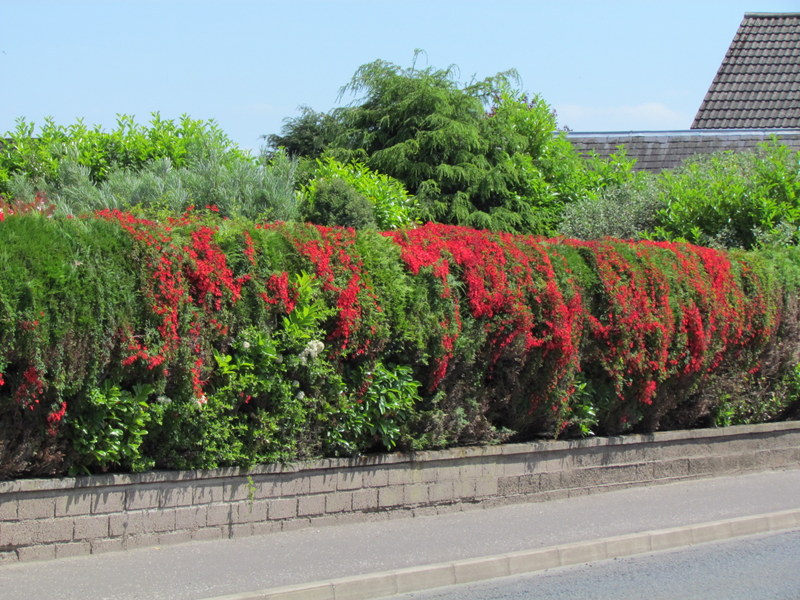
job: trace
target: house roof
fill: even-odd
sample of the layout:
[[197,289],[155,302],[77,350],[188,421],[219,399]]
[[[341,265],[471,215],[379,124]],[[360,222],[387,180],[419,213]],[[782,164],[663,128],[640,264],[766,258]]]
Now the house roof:
[[704,130],[641,132],[596,133],[568,132],[566,137],[578,151],[586,154],[593,153],[605,158],[612,154],[617,153],[620,146],[624,147],[628,157],[636,159],[634,169],[655,172],[679,166],[685,159],[697,154],[705,154],[722,151],[741,151],[753,149],[760,143],[775,137],[779,142],[788,146],[794,150],[800,151],[800,128],[792,130]]
[[692,125],[692,129],[788,128],[800,128],[800,13],[746,13],[742,22],[700,107]]

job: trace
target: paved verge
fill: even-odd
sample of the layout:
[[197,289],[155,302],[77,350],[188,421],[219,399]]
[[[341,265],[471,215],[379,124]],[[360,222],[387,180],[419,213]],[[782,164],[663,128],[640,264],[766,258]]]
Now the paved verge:
[[800,528],[800,468],[620,490],[541,503],[523,504],[420,517],[391,519],[379,514],[372,521],[220,541],[202,542],[48,561],[0,565],[0,600],[22,598],[54,598],[84,600],[144,598],[182,600],[209,598],[220,600],[358,599],[375,598],[413,590],[483,579],[781,529]]

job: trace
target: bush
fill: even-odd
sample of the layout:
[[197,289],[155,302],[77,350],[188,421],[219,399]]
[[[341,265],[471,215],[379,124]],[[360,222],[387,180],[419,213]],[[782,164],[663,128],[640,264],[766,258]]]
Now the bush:
[[565,207],[559,227],[561,235],[583,239],[599,239],[606,236],[625,238],[643,238],[682,241],[719,248],[752,248],[770,245],[792,246],[800,242],[800,154],[774,140],[759,145],[756,150],[748,152],[725,152],[691,157],[676,169],[664,171],[657,176],[640,173],[605,186],[599,196],[590,195]]
[[74,407],[65,421],[66,429],[65,436],[70,439],[70,449],[76,456],[72,458],[73,471],[94,469],[104,471],[112,467],[127,469],[135,472],[154,467],[155,461],[143,456],[141,445],[148,432],[146,428],[157,412],[151,410],[147,402],[153,391],[150,385],[134,385],[132,391],[123,390],[107,381],[99,388],[91,389],[85,397],[74,403]]
[[[705,246],[749,249],[769,244],[796,245],[800,239],[800,154],[774,140],[759,145],[756,150],[749,152],[726,152],[698,156],[687,160],[679,168],[662,172],[653,187],[638,188],[631,183],[621,189],[622,198],[631,198],[633,206],[644,209],[642,224],[648,226],[647,236],[655,239],[682,240]],[[661,204],[652,223],[650,210]],[[604,201],[616,205],[614,195]]]
[[117,130],[106,133],[97,128],[89,130],[81,123],[65,128],[48,121],[35,138],[34,125],[21,121],[0,154],[0,193],[15,203],[31,203],[38,196],[46,198],[60,214],[76,216],[104,209],[131,209],[179,213],[194,205],[213,205],[226,216],[252,219],[293,220],[299,217],[294,189],[297,162],[283,152],[275,152],[269,157],[254,158],[236,148],[213,122],[194,121],[184,116],[178,124],[162,120],[156,114],[149,126],[138,125],[129,117],[119,117]]
[[71,157],[88,170],[89,177],[95,183],[104,181],[112,169],[128,169],[137,170],[154,159],[167,159],[177,168],[217,153],[227,165],[248,156],[235,146],[213,121],[201,121],[182,116],[178,122],[162,119],[158,113],[154,113],[149,125],[136,124],[132,116],[118,115],[116,129],[106,133],[98,126],[89,129],[81,120],[67,127],[57,125],[49,118],[37,132],[35,124],[19,119],[15,130],[4,133],[5,142],[0,150],[0,194],[7,194],[9,179],[18,174],[29,176],[38,184],[55,179],[58,175],[62,158]]
[[375,210],[369,200],[343,179],[329,179],[314,182],[313,191],[309,191],[304,200],[305,205],[302,210],[303,219],[316,224],[358,228],[356,229],[376,228]]
[[664,207],[664,201],[660,195],[655,177],[645,173],[640,173],[630,181],[620,185],[609,186],[598,196],[588,196],[566,205],[562,213],[558,233],[566,237],[587,240],[595,240],[607,237],[622,239],[642,239],[648,237],[653,229],[659,225],[658,214]]
[[[406,228],[414,226],[416,222],[417,210],[415,199],[408,194],[401,182],[393,178],[371,170],[359,162],[341,163],[330,156],[317,160],[313,178],[301,190],[301,196],[317,219],[310,219],[316,223],[345,225],[341,218],[327,218],[324,211],[333,209],[318,200],[319,195],[330,192],[330,181],[342,181],[369,202],[370,212],[374,214],[373,220],[381,230]],[[345,186],[337,184],[336,189],[345,190]],[[360,213],[366,213],[365,209],[359,208]]]
[[120,333],[139,320],[144,309],[137,292],[138,275],[131,262],[135,242],[117,226],[100,220],[51,219],[35,211],[6,218],[2,223],[0,251],[0,371],[4,385],[0,389],[0,472],[54,473],[64,469],[64,440],[56,433],[66,415],[81,414],[81,403],[108,380],[117,381],[124,371],[119,364]]
[[[551,240],[431,224],[415,229],[386,232],[286,223],[259,224],[220,217],[211,211],[188,211],[160,222],[113,209],[85,218],[48,217],[37,211],[7,216],[0,227],[0,475],[28,474],[244,465],[317,456],[344,456],[384,449],[416,449],[558,436],[643,431],[737,419],[775,418],[797,414],[796,367],[800,351],[797,294],[800,279],[796,249],[773,249],[764,253],[726,252],[681,243]],[[756,390],[764,402],[741,409],[714,395],[720,390]]]

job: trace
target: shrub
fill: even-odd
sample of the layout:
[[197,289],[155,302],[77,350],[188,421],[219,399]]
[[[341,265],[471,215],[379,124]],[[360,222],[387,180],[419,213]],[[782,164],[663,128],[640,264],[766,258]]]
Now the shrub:
[[18,174],[28,176],[38,185],[58,177],[61,161],[66,157],[71,157],[88,170],[89,178],[95,183],[104,181],[112,169],[128,169],[137,170],[154,159],[167,159],[177,167],[215,155],[221,156],[226,164],[236,163],[246,157],[219,128],[213,121],[201,121],[182,116],[178,122],[162,119],[158,113],[154,113],[149,125],[137,124],[132,116],[118,115],[116,129],[106,133],[98,126],[89,129],[81,120],[69,126],[59,126],[51,119],[46,119],[44,124],[37,132],[35,124],[19,119],[15,130],[7,132],[4,136],[7,140],[0,149],[0,193],[7,194],[9,179]]
[[314,181],[313,191],[309,191],[304,200],[305,205],[302,210],[304,220],[323,225],[349,227],[360,229],[369,228],[376,229],[375,211],[373,205],[349,183],[342,179],[329,179],[331,180]]
[[151,410],[147,402],[153,391],[152,386],[135,384],[131,393],[105,381],[100,387],[91,389],[86,396],[72,403],[74,407],[65,421],[67,431],[65,435],[70,439],[70,450],[77,456],[71,459],[74,471],[95,469],[103,471],[113,467],[127,469],[135,472],[154,467],[155,461],[144,457],[141,448],[143,440],[148,433],[147,426],[157,413]]
[[2,222],[0,258],[0,371],[4,385],[0,389],[0,472],[55,473],[63,468],[64,448],[59,432],[65,416],[80,413],[79,402],[108,379],[119,379],[122,370],[118,358],[120,333],[139,319],[143,307],[136,291],[138,276],[129,259],[134,252],[132,240],[116,226],[99,220],[53,219],[33,212],[9,217]]
[[559,234],[569,238],[588,240],[595,240],[607,237],[622,239],[643,239],[659,224],[658,213],[664,206],[664,201],[660,195],[655,177],[645,173],[640,173],[628,182],[621,185],[612,185],[604,189],[600,196],[587,196],[565,206],[558,229]]
[[665,239],[682,239],[697,244],[728,248],[736,247],[750,249],[763,243],[777,242],[786,245],[798,244],[800,225],[800,152],[793,152],[786,146],[773,141],[760,144],[756,151],[739,153],[727,152],[701,156],[688,160],[677,170],[664,172],[659,181],[660,194],[665,206],[658,214],[658,224],[653,230],[655,236]]
[[[393,178],[371,170],[359,162],[341,163],[330,156],[316,161],[314,176],[301,190],[301,195],[314,217],[312,221],[322,224],[349,225],[343,221],[343,216],[327,217],[326,211],[336,211],[327,199],[328,205],[319,199],[332,189],[346,190],[345,186],[337,184],[331,188],[331,181],[340,181],[345,183],[368,201],[370,211],[375,216],[370,220],[382,230],[406,228],[414,226],[417,210],[415,201],[404,188],[402,183]],[[357,206],[359,202],[354,200],[353,210],[357,210],[362,215],[368,211]],[[371,226],[368,221],[361,226]],[[363,221],[365,217],[358,217]]]
[[[548,436],[654,430],[668,426],[691,426],[717,420],[776,418],[797,414],[796,367],[800,352],[797,293],[799,280],[796,249],[725,252],[682,243],[545,239],[431,224],[416,229],[382,232],[292,223],[259,224],[221,217],[212,211],[191,211],[159,221],[114,209],[83,218],[48,217],[36,211],[8,216],[0,225],[0,468],[1,476],[148,468],[198,468],[345,455],[392,448],[417,449]],[[738,409],[716,391],[754,389],[764,402]]]
[[169,214],[181,213],[191,206],[212,206],[224,215],[237,218],[295,220],[299,217],[294,188],[297,164],[284,153],[277,151],[269,161],[245,159],[227,163],[218,155],[212,155],[202,160],[193,160],[177,169],[168,158],[154,159],[143,164],[136,170],[114,166],[106,172],[106,178],[100,182],[93,181],[89,168],[79,163],[74,156],[66,156],[61,160],[57,174],[46,180],[37,180],[28,174],[16,174],[7,184],[9,196],[17,203],[33,203],[37,197],[46,198],[58,214],[78,216],[105,209],[132,209],[151,214],[161,212]]
[[359,451],[380,450],[391,450],[400,443],[409,443],[408,422],[412,419],[416,407],[421,401],[419,390],[420,384],[414,379],[411,368],[406,366],[387,367],[379,360],[365,376],[365,391],[357,403],[351,405],[351,411],[346,418],[346,425],[353,439],[352,446]]
[[719,248],[753,248],[768,245],[795,246],[800,240],[800,155],[774,140],[759,145],[753,152],[725,152],[691,157],[676,169],[664,171],[657,176],[641,173],[606,185],[598,196],[589,195],[565,207],[559,227],[561,235],[583,239],[599,239],[605,236],[640,239],[644,238],[681,241]]

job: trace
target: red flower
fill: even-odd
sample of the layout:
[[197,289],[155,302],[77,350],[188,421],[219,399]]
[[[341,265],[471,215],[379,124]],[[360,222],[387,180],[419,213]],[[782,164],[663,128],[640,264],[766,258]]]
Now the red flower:
[[67,406],[67,402],[62,402],[59,409],[56,411],[49,413],[47,417],[47,422],[52,425],[61,421],[66,414]]

